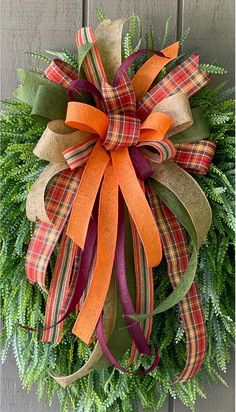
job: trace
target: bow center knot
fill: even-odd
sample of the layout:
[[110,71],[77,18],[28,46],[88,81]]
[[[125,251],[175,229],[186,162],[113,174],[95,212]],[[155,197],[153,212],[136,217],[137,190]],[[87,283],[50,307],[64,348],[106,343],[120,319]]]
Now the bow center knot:
[[140,120],[136,116],[136,96],[130,81],[127,75],[123,75],[120,80],[118,85],[114,87],[109,84],[104,80],[102,81],[101,90],[109,120],[106,136],[103,142],[103,146],[108,150],[117,150],[121,147],[137,145],[140,133]]
[[129,146],[137,145],[138,139],[139,139],[140,131],[141,124],[139,119],[125,114],[108,114],[109,122],[106,137],[103,142],[103,146],[108,150],[117,150],[122,147]]

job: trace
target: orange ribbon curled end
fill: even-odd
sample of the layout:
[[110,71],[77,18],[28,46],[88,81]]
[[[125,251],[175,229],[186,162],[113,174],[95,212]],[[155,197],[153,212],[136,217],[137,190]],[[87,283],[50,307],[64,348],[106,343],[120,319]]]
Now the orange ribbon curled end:
[[118,222],[118,183],[111,163],[109,163],[106,168],[100,194],[98,224],[98,239],[97,258],[91,284],[86,298],[75,324],[73,328],[73,333],[88,344],[95,328],[104,305],[110,282],[115,254]]
[[131,82],[136,95],[137,99],[141,99],[148,90],[157,76],[164,67],[171,61],[175,59],[178,55],[179,45],[179,41],[173,44],[162,50],[166,58],[161,57],[155,55],[148,59],[135,74]]

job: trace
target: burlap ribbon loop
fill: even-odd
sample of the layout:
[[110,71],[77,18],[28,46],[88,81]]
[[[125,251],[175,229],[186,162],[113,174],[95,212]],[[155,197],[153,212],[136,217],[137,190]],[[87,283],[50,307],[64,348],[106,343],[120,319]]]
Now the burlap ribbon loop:
[[69,167],[62,153],[65,150],[73,145],[80,143],[88,139],[88,135],[86,132],[76,131],[66,126],[63,120],[55,120],[48,123],[47,127],[37,144],[33,152],[39,159],[46,160],[50,162],[33,185],[27,197],[26,204],[26,212],[27,218],[31,221],[36,221],[37,217],[41,220],[48,224],[51,224],[45,209],[45,202],[44,200],[46,188],[53,176]]

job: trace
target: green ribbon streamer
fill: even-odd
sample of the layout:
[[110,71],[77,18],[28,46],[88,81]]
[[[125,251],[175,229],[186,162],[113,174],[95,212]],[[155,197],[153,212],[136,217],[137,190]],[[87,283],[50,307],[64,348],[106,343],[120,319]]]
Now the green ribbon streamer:
[[65,119],[68,101],[67,92],[65,88],[37,74],[27,70],[22,69],[18,69],[17,73],[21,83],[13,92],[13,97],[31,106],[32,110],[31,114],[34,119],[40,123],[47,124],[49,120]]
[[193,124],[187,129],[169,138],[175,144],[181,144],[191,142],[195,142],[204,139],[208,138],[210,134],[210,132],[207,121],[206,121],[203,110],[199,107],[196,107],[192,109]]
[[78,72],[80,73],[83,61],[87,54],[93,46],[93,43],[84,43],[86,44],[79,45],[78,48]]
[[192,241],[193,247],[192,254],[186,271],[183,277],[178,285],[168,297],[161,302],[153,312],[146,314],[134,315],[130,317],[138,321],[144,320],[159,313],[163,312],[169,309],[174,306],[182,300],[189,290],[193,282],[196,273],[197,265],[197,254],[198,250],[197,241],[197,235],[196,230],[193,224],[190,216],[187,211],[179,200],[172,191],[160,183],[153,180],[151,184],[155,189],[158,196],[162,200],[181,222],[189,234]]

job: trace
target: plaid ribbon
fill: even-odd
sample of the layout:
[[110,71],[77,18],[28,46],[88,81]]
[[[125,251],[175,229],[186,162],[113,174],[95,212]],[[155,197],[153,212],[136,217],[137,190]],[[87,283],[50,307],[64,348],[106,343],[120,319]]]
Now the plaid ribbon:
[[135,115],[136,109],[136,96],[132,86],[130,80],[127,75],[123,75],[120,80],[118,86],[114,87],[109,84],[103,80],[101,86],[101,92],[104,98],[107,111],[111,114],[120,114]]
[[137,145],[138,140],[140,133],[140,121],[134,117],[129,116],[120,114],[110,114],[109,117],[109,122],[106,137],[103,142],[103,146],[108,150],[117,150],[121,147],[131,146],[133,145]]
[[216,143],[206,140],[201,140],[201,141],[188,144],[176,145],[177,151],[174,160],[178,165],[184,169],[189,172],[200,174],[206,174],[208,171],[214,155],[216,147]]
[[[76,42],[78,47],[85,44],[92,43],[93,47],[89,50],[83,61],[83,66],[86,76],[87,80],[93,83],[100,91],[101,85],[104,80],[106,81],[106,75],[103,66],[99,51],[96,45],[96,41],[92,27],[84,27],[79,29],[76,36]],[[95,98],[96,103],[98,108],[100,106],[99,99]]]
[[[144,250],[139,236],[136,228],[134,224],[130,218],[131,223],[131,227],[133,244],[134,258],[134,262],[136,281],[136,313],[149,313],[153,311],[154,307],[154,292],[153,277],[153,273],[152,269],[148,268]],[[151,317],[141,323],[141,328],[148,343],[151,335],[153,322],[153,318]],[[133,341],[132,343],[131,352],[129,361],[131,364],[137,360],[139,353]]]
[[46,290],[45,284],[46,274],[48,264],[69,216],[71,208],[80,180],[82,173],[81,169],[72,170],[68,169],[56,175],[53,179],[46,197],[45,204],[48,215],[53,224],[51,225],[41,221],[37,222],[36,226],[27,251],[25,269],[28,280],[32,283],[38,283],[42,289]]
[[[156,194],[150,186],[147,186],[147,197],[160,231],[164,252],[167,264],[168,275],[173,288],[177,286],[184,274],[187,268],[189,260],[189,251],[186,231],[175,216],[163,202],[159,201]],[[205,322],[200,293],[197,283],[194,282],[189,291],[179,305],[180,315],[185,329],[187,348],[187,358],[185,367],[181,374],[174,383],[183,382],[191,378],[200,368],[204,360],[207,348],[207,339]]]
[[[66,235],[64,230],[53,273],[48,296],[45,314],[44,328],[47,328],[57,323],[62,317],[70,300],[72,289],[70,286],[71,273],[74,272],[72,277],[74,282],[79,273],[79,266],[80,254],[78,246],[69,238]],[[43,331],[42,341],[47,342],[53,342],[60,343],[62,337],[61,335],[61,331],[63,327],[63,322],[62,322],[52,328]]]
[[[150,147],[155,149],[155,153],[153,157],[153,161],[157,162],[155,163],[160,163],[166,160],[169,160],[174,158],[176,154],[176,150],[174,144],[170,141],[172,140],[166,139],[164,138],[163,140],[155,142],[139,142],[137,146],[139,147],[143,147],[150,146]],[[143,152],[145,156],[145,148]],[[149,157],[148,157],[150,160],[150,153],[149,151]]]
[[88,159],[97,140],[97,138],[93,138],[86,140],[86,141],[73,146],[63,151],[63,155],[71,170],[73,170],[86,164]]
[[69,64],[58,59],[54,59],[49,66],[45,69],[44,74],[47,78],[53,82],[58,84],[66,88],[70,87],[71,82],[78,79],[78,70]]
[[196,93],[209,82],[210,76],[203,72],[199,72],[199,54],[193,54],[187,59],[174,69],[166,76],[155,86],[151,90],[145,94],[144,98],[138,102],[137,109],[137,115],[142,122],[155,107],[155,106],[165,98],[171,95],[181,91],[185,93],[190,97]]
[[103,142],[103,146],[108,150],[117,150],[122,147],[137,145],[140,133],[140,120],[135,117],[136,107],[136,97],[129,78],[126,76],[122,76],[118,86],[113,87],[103,80],[101,84],[101,92],[103,96],[106,109],[108,113],[109,121],[107,133],[105,140]]

